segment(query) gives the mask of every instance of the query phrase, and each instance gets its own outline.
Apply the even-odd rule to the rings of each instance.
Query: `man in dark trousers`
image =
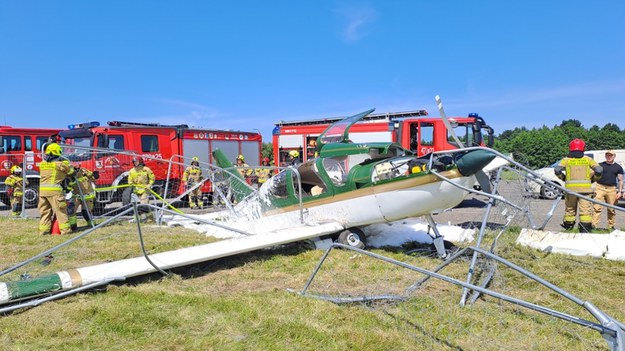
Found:
[[[555,174],[561,179],[565,180],[565,188],[573,192],[587,196],[592,196],[593,192],[591,185],[593,177],[602,175],[602,169],[597,162],[588,156],[584,155],[585,145],[584,141],[580,139],[573,139],[569,145],[569,153],[554,169]],[[566,193],[565,198],[565,212],[562,227],[566,230],[574,229],[579,205],[579,231],[582,233],[589,233],[592,229],[592,205],[590,201],[580,198],[576,194]]]
[[[615,163],[616,154],[614,150],[608,150],[605,154],[606,161],[599,163],[603,170],[603,173],[601,177],[597,182],[595,188],[596,195],[595,199],[613,205],[623,196],[623,179],[624,169],[617,163]],[[593,229],[598,227],[603,206],[598,204],[594,204],[593,223]],[[612,208],[607,208],[607,215],[608,229],[614,231],[616,211]]]

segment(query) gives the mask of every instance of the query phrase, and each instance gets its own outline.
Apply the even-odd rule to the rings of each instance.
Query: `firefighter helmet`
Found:
[[[12,174],[18,174],[22,172],[22,170],[19,166],[15,165],[11,167],[10,172]]]
[[[199,158],[197,157],[193,157],[191,163],[191,165],[194,165],[199,166]]]
[[[579,139],[574,139],[570,142],[569,147],[569,151],[584,151],[585,149],[585,143],[583,140]]]
[[[134,166],[144,165],[144,163],[143,158],[135,156],[132,160]]]
[[[46,147],[45,152],[46,154],[54,156],[59,156],[62,154],[62,150],[61,146],[56,143],[51,143]]]
[[[237,162],[238,160],[242,161],[245,161],[245,159],[243,155],[241,154],[237,157]]]
[[[55,143],[61,143],[62,139],[62,138],[59,133],[55,133],[48,138],[48,142]]]
[[[263,163],[269,164],[270,163],[270,159],[267,157],[266,156],[263,160]]]
[[[299,152],[297,150],[293,150],[289,152],[289,156],[291,156],[293,158],[298,158],[299,156]]]

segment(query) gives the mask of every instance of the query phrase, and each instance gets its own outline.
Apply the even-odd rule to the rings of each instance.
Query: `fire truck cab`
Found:
[[[50,136],[59,132],[59,129],[17,128],[6,126],[0,126],[0,201],[6,205],[9,205],[9,197],[7,192],[7,188],[4,181],[10,174],[10,169],[15,165],[22,167],[22,176],[28,180],[28,185],[24,190],[24,199],[27,207],[32,207],[37,206],[38,201],[39,179],[39,165],[41,161],[42,147],[48,140]]]
[[[442,119],[438,117],[427,117],[428,113],[425,110],[372,114],[350,128],[349,139],[354,142],[396,142],[420,156],[436,151],[441,151],[455,149],[459,147],[453,140]],[[273,136],[274,159],[277,165],[286,166],[289,160],[289,153],[294,150],[299,153],[299,161],[303,162],[315,156],[316,139],[328,126],[342,118],[324,118],[320,119],[297,121],[281,121],[275,124]],[[492,147],[494,139],[494,132],[477,113],[471,113],[466,117],[448,117],[455,133],[465,146],[485,146]],[[485,139],[482,131],[486,132]]]
[[[94,148],[98,148],[98,152],[86,152],[83,148],[65,153],[72,163],[76,163],[93,171],[99,171],[99,178],[96,182],[96,187],[108,187],[126,183],[129,170],[133,167],[132,156],[144,157],[144,164],[153,171],[156,179],[153,188],[162,194],[169,174],[169,186],[167,196],[174,196],[185,191],[181,183],[184,170],[193,157],[198,157],[200,162],[213,163],[211,152],[217,148],[221,149],[234,161],[238,155],[243,155],[250,166],[259,166],[262,144],[262,136],[258,133],[237,131],[198,129],[183,125],[167,125],[144,123],[112,121],[101,127],[98,122],[90,122],[71,126],[60,133],[66,144]],[[96,204],[102,209],[109,202],[126,199],[130,196],[129,187],[125,194],[124,190],[98,191]],[[203,183],[202,192],[210,196],[212,192],[211,182]],[[185,164],[183,165],[172,163],[170,169],[167,160]]]

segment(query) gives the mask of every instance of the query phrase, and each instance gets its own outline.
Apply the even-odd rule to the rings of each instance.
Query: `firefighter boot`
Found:
[[[205,207],[204,206],[204,205],[203,201],[199,201],[198,203],[198,207],[201,208]]]
[[[574,228],[575,224],[575,222],[565,221],[560,225],[566,230],[570,230]]]
[[[11,214],[12,216],[16,216],[20,215],[21,211],[21,207],[19,203],[14,203],[12,206],[12,210]]]
[[[590,233],[592,230],[592,223],[590,222],[580,222],[578,227],[579,227],[580,234],[581,233]]]

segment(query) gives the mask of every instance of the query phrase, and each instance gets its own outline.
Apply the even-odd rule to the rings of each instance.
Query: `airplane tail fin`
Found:
[[[226,184],[229,185],[231,192],[237,202],[254,192],[254,189],[249,186],[243,176],[228,158],[224,152],[219,149],[215,149],[212,153],[214,159],[217,165],[224,170],[224,171],[221,177]]]

